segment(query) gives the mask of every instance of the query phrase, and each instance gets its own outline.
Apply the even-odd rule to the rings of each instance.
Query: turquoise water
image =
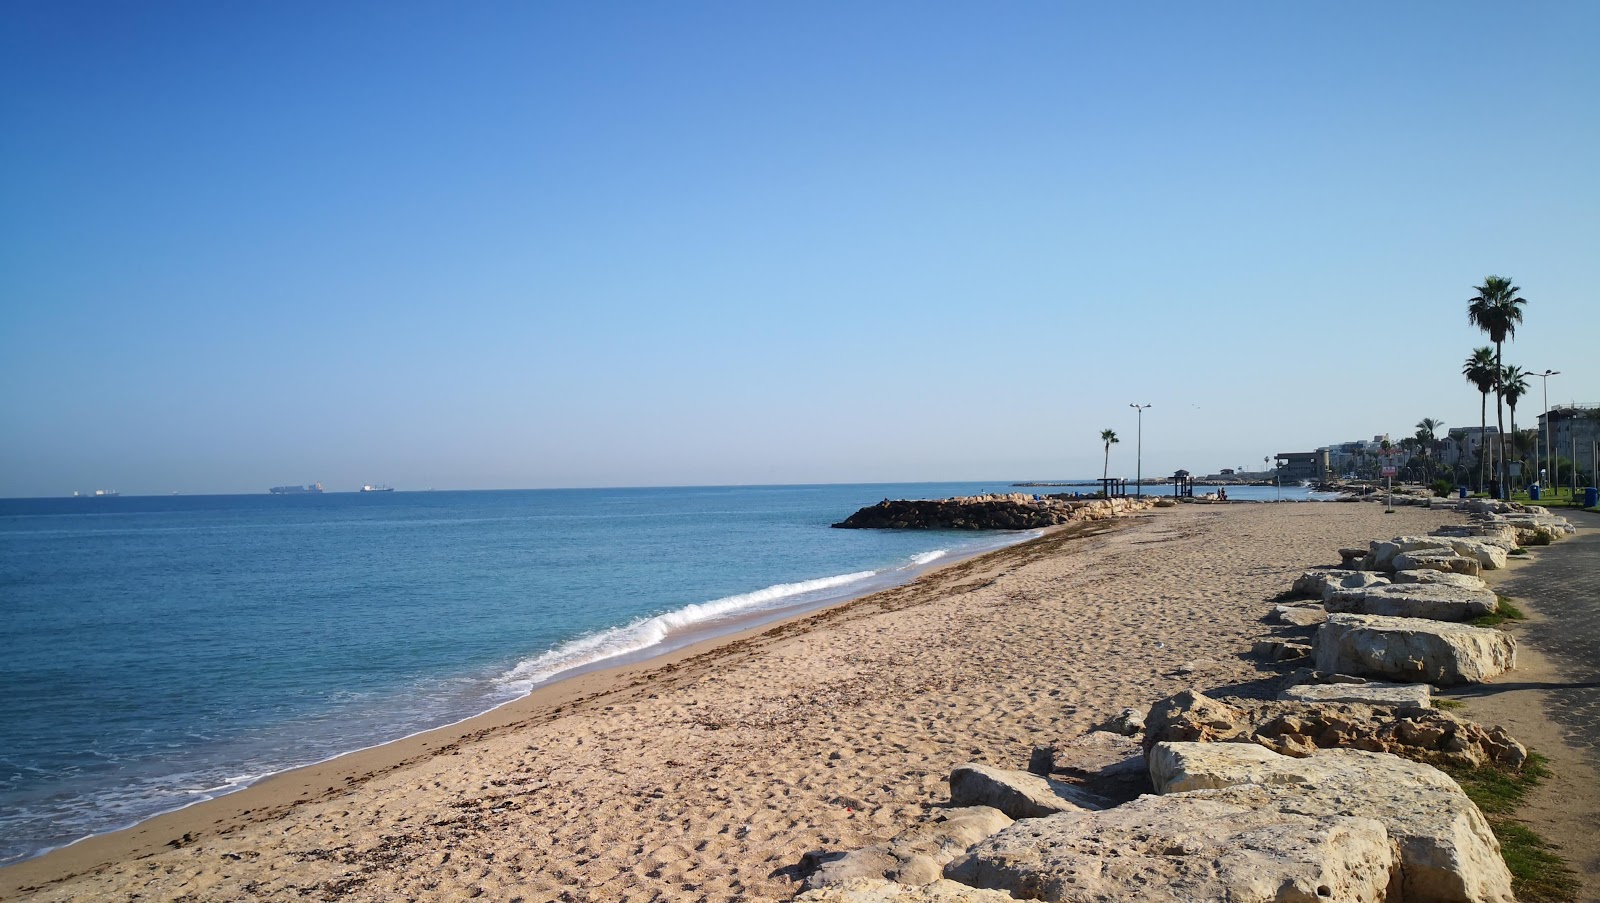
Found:
[[[66,499],[0,500],[0,804],[0,862],[11,861],[247,785],[262,776],[476,715],[573,670],[647,656],[698,638],[903,581],[936,560],[1017,541],[1020,535],[832,530],[829,524],[885,497],[939,497],[1011,488],[995,483]]]

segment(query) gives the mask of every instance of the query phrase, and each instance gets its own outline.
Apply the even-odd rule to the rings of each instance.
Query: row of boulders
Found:
[[[1263,641],[1255,651],[1271,660],[1310,656],[1319,671],[1441,685],[1481,682],[1516,668],[1516,640],[1501,630],[1464,623],[1497,613],[1500,601],[1479,574],[1506,566],[1510,552],[1537,537],[1570,533],[1571,525],[1542,508],[1471,499],[1454,506],[1473,515],[1470,523],[1443,527],[1426,536],[1400,536],[1340,550],[1341,566],[1308,570],[1295,580],[1290,593],[1316,601],[1277,604],[1272,617],[1291,627],[1317,627],[1309,645],[1282,639]]]
[[[1248,742],[1287,756],[1307,756],[1326,749],[1348,749],[1395,754],[1411,760],[1433,764],[1470,767],[1488,764],[1519,770],[1526,760],[1528,750],[1501,728],[1489,729],[1432,707],[1428,686],[1373,682],[1303,670],[1292,676],[1277,701],[1242,701],[1231,705],[1192,690],[1156,703],[1147,717],[1143,744],[1146,751],[1166,742]]]
[[[1487,520],[1512,513],[1493,510],[1468,526],[1444,528],[1431,537],[1398,537],[1345,556],[1344,567],[1307,571],[1293,589],[1312,600],[1280,604],[1274,613],[1283,624],[1316,630],[1309,643],[1278,636],[1258,642],[1254,651],[1275,662],[1307,656],[1316,665],[1290,674],[1276,700],[1222,700],[1192,690],[1160,701],[1147,712],[1123,710],[1090,734],[1066,744],[1035,748],[1026,772],[968,763],[951,771],[950,809],[888,842],[840,856],[818,857],[802,898],[810,903],[944,903],[1030,899],[1108,903],[1131,901],[1514,903],[1510,876],[1488,822],[1455,781],[1435,766],[1522,768],[1528,751],[1502,728],[1487,728],[1432,707],[1432,686],[1485,680],[1515,666],[1515,642],[1502,631],[1461,623],[1497,610],[1499,601],[1478,573],[1503,566],[1525,527]],[[1546,521],[1527,529],[1560,528]]]
[[[864,507],[832,527],[851,529],[909,529],[1010,530],[1038,529],[1074,522],[1101,520],[1132,511],[1145,510],[1158,504],[1155,498],[1086,499],[1066,496],[1037,497],[1020,493],[1011,493],[929,500],[885,500],[875,505]]]
[[[1062,901],[1230,901],[1238,903],[1277,901],[1383,901],[1403,903],[1513,903],[1509,875],[1487,821],[1452,778],[1422,760],[1518,762],[1527,752],[1509,736],[1424,707],[1298,702],[1223,702],[1193,690],[1159,703],[1145,716],[1125,712],[1109,722],[1129,729],[1144,723],[1144,740],[1100,731],[1034,756],[1033,773],[968,763],[950,773],[950,807],[885,843],[841,855],[812,855],[806,903],[878,903],[882,901],[992,901],[1017,898]],[[1126,792],[1129,776],[1138,778],[1134,792]]]

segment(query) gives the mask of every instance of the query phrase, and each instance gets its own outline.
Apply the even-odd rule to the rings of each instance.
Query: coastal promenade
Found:
[[[1564,741],[1582,753],[1600,771],[1600,514],[1554,509],[1570,519],[1580,532],[1576,536],[1535,551],[1534,559],[1497,587],[1503,594],[1525,601],[1543,617],[1529,625],[1524,635],[1527,642],[1557,663],[1564,680],[1546,692],[1546,712],[1562,729]]]

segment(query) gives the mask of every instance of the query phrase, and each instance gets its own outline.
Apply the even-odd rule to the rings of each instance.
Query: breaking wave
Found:
[[[778,584],[751,592],[693,604],[655,616],[636,620],[628,624],[575,639],[517,664],[497,680],[508,689],[523,692],[564,672],[611,659],[636,653],[661,644],[673,634],[705,623],[773,608],[801,596],[816,594],[861,582],[878,575],[878,571],[862,571],[792,583]]]

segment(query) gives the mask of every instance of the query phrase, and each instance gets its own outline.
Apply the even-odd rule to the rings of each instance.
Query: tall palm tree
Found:
[[[1526,301],[1516,295],[1521,289],[1513,284],[1509,278],[1491,275],[1486,277],[1483,285],[1474,287],[1477,294],[1469,300],[1468,314],[1469,322],[1487,334],[1495,347],[1495,360],[1497,372],[1503,365],[1503,343],[1514,336],[1516,326],[1522,322],[1523,314],[1520,308]],[[1497,422],[1501,452],[1499,464],[1501,492],[1506,492],[1507,477],[1505,457],[1505,435],[1503,409],[1503,394],[1497,382],[1496,388],[1497,404]]]
[[[1111,444],[1115,444],[1119,442],[1118,436],[1114,430],[1110,429],[1103,429],[1100,434],[1105,450],[1105,464],[1103,470],[1103,480],[1108,479],[1109,463],[1109,449]]]
[[[1515,454],[1515,436],[1516,432],[1515,409],[1520,398],[1530,390],[1526,378],[1532,374],[1517,365],[1507,365],[1499,374],[1500,389],[1510,411],[1511,431],[1513,438],[1513,453]]]
[[[1493,348],[1486,345],[1475,350],[1466,360],[1461,372],[1481,393],[1480,415],[1480,439],[1478,451],[1479,467],[1478,491],[1482,492],[1486,484],[1486,466],[1488,462],[1486,435],[1486,409],[1487,395],[1496,388],[1497,376]]]

